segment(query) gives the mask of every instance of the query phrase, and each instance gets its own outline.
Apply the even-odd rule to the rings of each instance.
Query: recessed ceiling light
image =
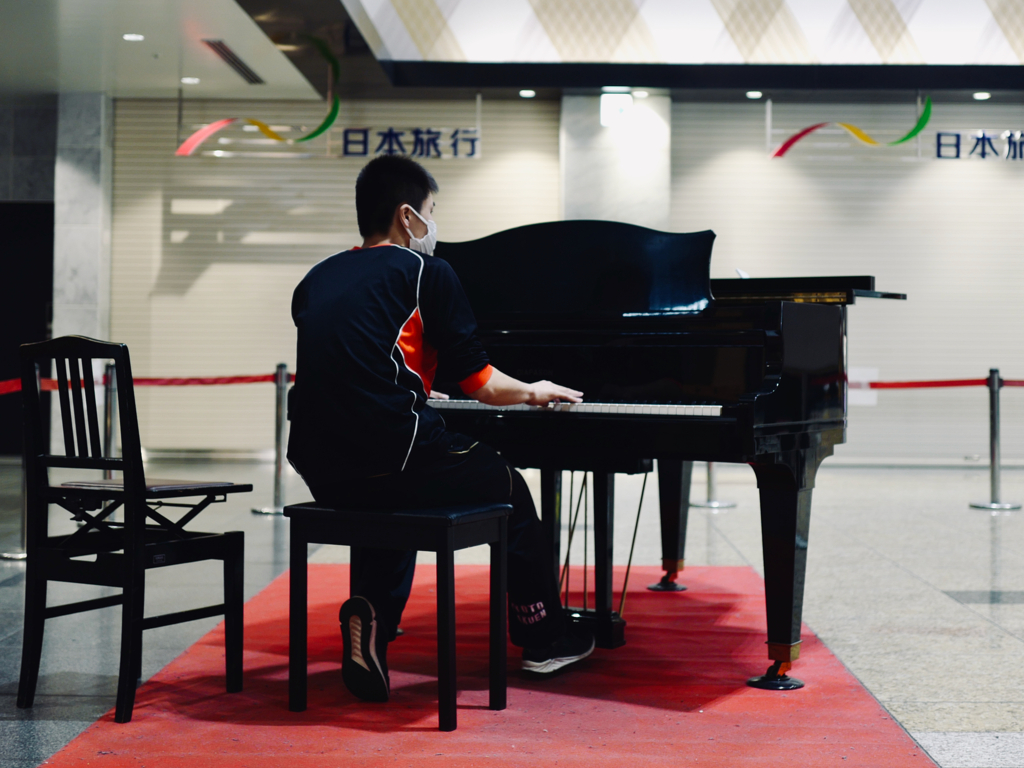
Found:
[[[753,90],[746,92],[746,97],[753,100],[760,99],[764,94],[760,91]]]
[[[519,91],[520,97],[528,99],[536,97],[536,91],[531,89],[523,89]]]
[[[136,33],[126,33],[122,35],[123,40],[131,42],[139,42],[144,41],[145,37],[144,35]]]
[[[630,93],[631,90],[629,86],[605,86],[601,89],[603,93]]]
[[[196,85],[200,83],[200,78],[196,77],[181,77],[181,83],[188,85]]]
[[[973,98],[980,101],[987,100],[991,98],[991,93],[987,92],[976,92],[973,94]]]
[[[646,98],[649,96],[649,92],[644,90],[633,90],[632,95],[636,98]]]

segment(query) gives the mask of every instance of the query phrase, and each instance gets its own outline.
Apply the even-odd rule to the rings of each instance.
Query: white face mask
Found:
[[[409,206],[409,210],[427,226],[427,234],[422,238],[416,238],[410,229],[406,228],[410,238],[409,248],[425,255],[432,256],[437,242],[437,226],[435,221],[426,219],[422,216],[416,210]]]

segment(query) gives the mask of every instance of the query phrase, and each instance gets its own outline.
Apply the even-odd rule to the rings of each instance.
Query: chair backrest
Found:
[[[48,483],[48,469],[52,467],[122,471],[126,501],[144,498],[145,483],[129,353],[126,345],[99,341],[79,336],[66,336],[43,342],[21,345],[21,366],[24,424],[25,470],[30,492],[44,488]],[[103,434],[100,428],[94,372],[94,361],[113,361],[117,388],[118,418],[121,441],[121,458],[103,457]],[[50,435],[44,433],[43,392],[50,389],[45,383],[52,369],[55,373],[64,455],[52,454]]]

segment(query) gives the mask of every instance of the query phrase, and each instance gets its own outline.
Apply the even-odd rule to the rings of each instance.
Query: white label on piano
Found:
[[[879,368],[851,367],[847,371],[848,387],[848,404],[862,406],[877,406],[878,400],[878,392],[869,387],[870,382],[879,380]]]

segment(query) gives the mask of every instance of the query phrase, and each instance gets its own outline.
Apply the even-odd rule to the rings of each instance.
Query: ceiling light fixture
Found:
[[[748,99],[755,100],[760,99],[763,95],[762,91],[750,90],[752,91],[747,91],[745,95]]]
[[[196,85],[200,83],[200,78],[196,77],[181,77],[181,83],[187,85]]]
[[[991,98],[991,93],[987,92],[977,92],[973,93],[974,100],[982,101],[987,100]]]
[[[630,93],[630,87],[626,86],[605,86],[601,89],[603,93]]]
[[[631,95],[635,98],[641,98],[641,99],[649,97],[649,92],[645,90],[634,90]]]
[[[123,40],[131,42],[139,42],[144,41],[145,37],[144,35],[136,33],[126,33],[122,35]]]
[[[536,91],[531,89],[523,89],[519,91],[520,97],[526,99],[534,98],[536,95]]]

